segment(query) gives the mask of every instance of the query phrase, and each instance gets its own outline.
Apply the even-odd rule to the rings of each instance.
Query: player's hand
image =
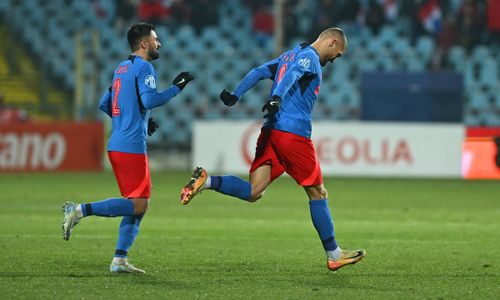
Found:
[[[220,93],[220,98],[223,103],[227,106],[232,106],[238,101],[238,97],[236,95],[225,89]]]
[[[194,79],[194,76],[188,72],[182,72],[178,74],[173,81],[173,85],[176,85],[181,90],[191,81]]]
[[[152,136],[153,134],[159,127],[158,123],[152,118],[149,118],[148,121],[148,128],[147,133],[148,131],[148,136]]]
[[[280,97],[275,95],[276,96],[273,96],[266,102],[262,108],[262,111],[263,113],[266,109],[268,112],[267,116],[273,116],[279,111],[281,104],[282,101]]]

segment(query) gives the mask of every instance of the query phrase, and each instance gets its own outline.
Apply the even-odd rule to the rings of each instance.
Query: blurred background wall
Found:
[[[176,74],[181,71],[191,71],[197,79],[170,103],[154,111],[152,116],[160,122],[160,129],[148,142],[154,166],[185,169],[192,165],[193,127],[196,121],[261,119],[260,108],[268,96],[270,84],[262,82],[246,94],[238,105],[228,110],[217,98],[223,88],[233,89],[246,72],[300,42],[312,42],[323,29],[333,26],[341,27],[348,36],[348,50],[342,58],[324,69],[323,80],[313,117],[319,121],[379,121],[455,123],[467,127],[500,127],[500,0],[276,0],[272,1],[220,0],[122,0],[118,1],[106,0],[1,0],[0,6],[0,125],[4,128],[3,141],[5,149],[8,124],[48,122],[107,122],[106,116],[96,108],[103,92],[109,87],[115,66],[130,53],[126,39],[127,27],[134,22],[143,21],[157,25],[157,33],[162,45],[160,59],[154,62],[161,89],[167,88]],[[493,144],[497,131],[473,136]],[[13,144],[9,144],[12,153],[0,155],[0,163],[12,158]],[[57,152],[54,146],[48,145],[48,153]]]

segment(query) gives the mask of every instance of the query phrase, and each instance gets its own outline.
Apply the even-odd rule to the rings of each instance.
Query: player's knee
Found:
[[[134,204],[134,215],[141,215],[146,213],[148,206],[149,202],[149,198],[138,198],[132,200]]]
[[[323,187],[322,189],[321,187],[320,194],[322,199],[324,199],[328,198],[328,193],[327,189]]]
[[[322,185],[318,185],[320,186],[305,187],[306,192],[308,195],[310,200],[326,199],[328,196],[328,192],[324,186]]]
[[[263,191],[261,192],[254,193],[252,192],[250,199],[247,201],[253,203],[257,201],[261,198],[262,198],[265,192],[266,191]]]

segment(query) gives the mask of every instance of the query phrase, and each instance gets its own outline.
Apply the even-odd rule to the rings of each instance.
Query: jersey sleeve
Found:
[[[108,88],[102,97],[99,104],[99,109],[104,112],[110,117],[112,117],[111,112],[111,88],[112,87]]]
[[[137,76],[137,84],[138,92],[141,98],[142,103],[146,109],[150,109],[149,110],[162,105],[166,103],[178,94],[181,90],[175,85],[170,86],[168,89],[162,92],[158,92],[156,88],[156,75],[152,65],[148,63],[143,66],[139,72]]]
[[[278,96],[282,99],[297,80],[301,78],[302,76],[317,73],[314,70],[314,63],[312,54],[306,53],[302,53],[297,56],[295,61],[284,64],[280,67],[280,73],[282,68],[284,68],[282,77],[278,78],[278,82],[273,92],[272,96]]]
[[[274,79],[276,72],[280,59],[276,58],[262,65],[251,70],[237,86],[235,89],[234,94],[239,98],[250,89],[256,85],[260,80],[269,78]]]
[[[156,74],[154,70],[152,65],[148,63],[144,63],[139,72],[137,75],[137,83],[138,93],[139,95],[143,95],[145,93],[152,92],[156,92]]]

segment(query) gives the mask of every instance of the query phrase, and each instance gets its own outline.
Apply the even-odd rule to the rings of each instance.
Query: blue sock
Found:
[[[110,199],[84,204],[81,205],[82,211],[84,217],[92,215],[108,217],[125,216],[134,216],[134,206],[133,202],[127,199],[123,198],[110,198]]]
[[[118,239],[115,253],[114,257],[119,257],[126,258],[128,254],[128,251],[132,245],[139,231],[139,227],[141,222],[144,215],[138,216],[124,216],[120,224],[119,229],[119,235]]]
[[[337,244],[334,235],[334,229],[333,222],[328,205],[328,199],[321,199],[319,200],[309,200],[310,208],[311,218],[315,228],[322,242],[325,251],[332,251],[337,248]]]
[[[249,201],[251,194],[251,185],[249,182],[242,179],[236,176],[230,175],[226,175],[224,176],[210,176],[211,183],[209,188],[217,191],[226,195],[237,197],[243,200]]]

